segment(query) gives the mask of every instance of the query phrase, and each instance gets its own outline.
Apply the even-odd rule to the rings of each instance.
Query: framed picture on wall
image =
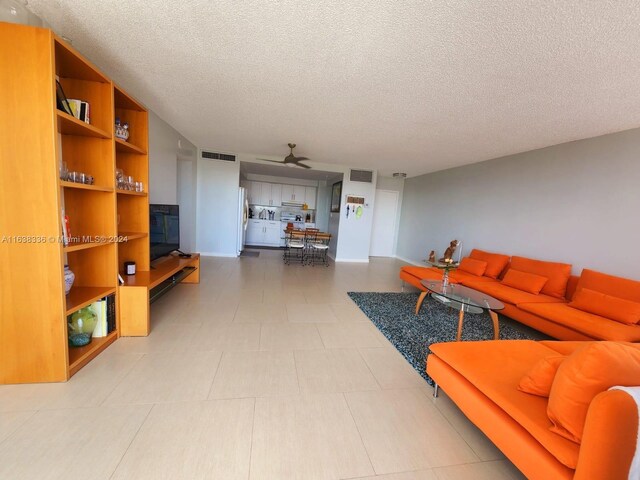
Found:
[[[331,203],[331,213],[340,213],[341,199],[342,181],[333,184],[332,188]]]

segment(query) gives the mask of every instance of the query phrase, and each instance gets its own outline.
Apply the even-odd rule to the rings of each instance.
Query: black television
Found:
[[[166,255],[180,248],[179,205],[150,204],[150,255],[152,261],[158,258]]]

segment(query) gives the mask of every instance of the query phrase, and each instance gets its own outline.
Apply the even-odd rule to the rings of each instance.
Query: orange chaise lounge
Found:
[[[638,431],[638,406],[627,392],[607,389],[615,385],[640,386],[640,346],[621,342],[591,342],[508,340],[439,343],[431,345],[426,371],[436,383],[458,406],[467,417],[491,439],[494,443],[529,479],[536,480],[620,480],[630,478],[629,471],[636,446]],[[519,390],[526,378],[531,390],[531,377],[541,373],[544,378],[533,384],[536,395]],[[555,358],[560,362],[552,372],[538,367]]]
[[[463,259],[458,269],[450,273],[451,283],[459,283],[497,298],[506,305],[500,313],[560,340],[599,340],[640,341],[640,282],[584,269],[580,277],[571,276],[571,265],[562,263],[544,261],[515,256],[509,260],[508,256],[474,249],[468,258]],[[433,267],[406,266],[401,268],[400,279],[424,291],[421,279],[442,279],[442,271]]]

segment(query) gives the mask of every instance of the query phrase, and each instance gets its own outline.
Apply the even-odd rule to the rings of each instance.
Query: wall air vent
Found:
[[[355,182],[372,183],[373,175],[373,171],[361,170],[353,170],[353,168],[350,172],[350,181]]]
[[[202,151],[202,158],[205,159],[211,159],[231,162],[235,162],[236,160],[236,156],[234,155],[220,153],[207,151]]]

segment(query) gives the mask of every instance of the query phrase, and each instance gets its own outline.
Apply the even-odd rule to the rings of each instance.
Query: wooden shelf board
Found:
[[[60,180],[59,183],[61,187],[70,188],[102,192],[113,192],[114,188],[110,187],[106,187],[95,185],[91,185]]]
[[[128,195],[139,196],[143,197],[147,196],[147,192],[139,192],[126,190],[116,189],[117,193],[119,194]]]
[[[131,153],[146,155],[147,152],[141,148],[133,144],[123,140],[116,137],[115,139],[116,147],[116,151],[120,152]]]
[[[141,238],[144,238],[148,236],[148,234],[144,232],[128,232],[124,231],[126,232],[119,232],[118,235],[120,237],[127,237],[128,240],[133,240]]]
[[[74,242],[63,248],[64,252],[70,252],[92,248],[100,247],[106,245],[110,244],[112,242]]]
[[[59,122],[59,131],[63,134],[94,137],[106,139],[111,138],[111,135],[107,132],[90,124],[88,124],[60,110],[56,110],[56,114]]]
[[[98,300],[115,292],[117,288],[113,287],[88,287],[72,286],[70,293],[66,297],[66,310],[65,315],[68,315],[79,309],[84,307]]]
[[[150,271],[137,271],[135,275],[123,275],[124,282],[123,287],[132,286],[152,288],[156,286],[169,277],[187,266],[195,266],[200,254],[193,254],[192,258],[183,258],[171,256],[154,264],[154,269]]]
[[[83,347],[69,347],[69,375],[72,376],[90,361],[105,349],[118,338],[117,331],[113,331],[105,337],[93,338],[89,344]]]

